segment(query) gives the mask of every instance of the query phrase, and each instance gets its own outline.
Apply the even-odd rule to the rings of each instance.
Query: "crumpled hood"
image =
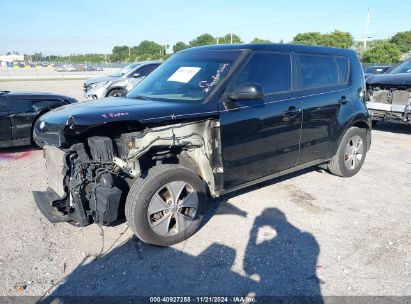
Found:
[[[98,125],[120,121],[136,121],[143,122],[171,120],[188,117],[209,116],[217,113],[217,108],[215,104],[204,104],[181,102],[168,102],[114,97],[110,97],[102,99],[77,103],[61,107],[51,111],[42,116],[40,120],[48,124],[59,125],[66,125],[68,119],[76,126],[89,126]]]
[[[396,86],[411,86],[411,73],[399,73],[395,74],[387,74],[375,75],[371,76],[368,78],[366,80],[367,85],[378,86],[376,85],[391,86],[389,85]]]

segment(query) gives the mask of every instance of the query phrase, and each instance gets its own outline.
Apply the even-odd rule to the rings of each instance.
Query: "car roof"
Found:
[[[249,50],[272,51],[280,51],[308,53],[322,54],[335,55],[340,55],[351,56],[355,54],[354,50],[331,47],[317,46],[308,45],[288,44],[282,44],[269,43],[265,44],[225,44],[213,45],[201,46],[192,48],[184,49],[178,53],[197,51],[218,50],[244,50],[249,49]]]
[[[137,63],[141,65],[152,64],[160,64],[164,62],[164,61],[159,60],[157,61],[142,61]]]
[[[40,92],[20,91],[1,91],[3,92],[7,92],[6,95],[8,96],[23,97],[40,98],[44,98],[44,97],[48,98],[52,97],[63,98],[71,98],[69,97],[64,95],[47,92]]]

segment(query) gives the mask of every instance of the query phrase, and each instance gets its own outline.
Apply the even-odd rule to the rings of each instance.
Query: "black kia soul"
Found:
[[[364,102],[364,81],[362,69],[355,52],[343,49],[296,45],[263,44],[259,45],[222,45],[193,48],[179,52],[170,58],[123,98],[108,98],[92,102],[73,104],[54,110],[40,118],[34,129],[35,141],[44,147],[49,187],[46,192],[34,192],[36,204],[51,222],[69,222],[83,226],[94,222],[100,225],[110,225],[125,217],[130,227],[142,241],[161,246],[172,245],[190,237],[199,227],[206,208],[207,197],[216,197],[247,186],[314,165],[325,165],[335,176],[350,177],[357,173],[362,166],[371,142],[371,121]]]

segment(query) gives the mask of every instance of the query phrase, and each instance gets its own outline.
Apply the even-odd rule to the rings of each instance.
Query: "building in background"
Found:
[[[0,66],[2,67],[6,67],[14,62],[19,62],[24,61],[24,55],[21,55],[11,54],[9,55],[4,55],[0,56]]]

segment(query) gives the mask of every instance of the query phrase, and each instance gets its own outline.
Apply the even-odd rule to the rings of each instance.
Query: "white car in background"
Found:
[[[125,96],[128,92],[145,78],[159,66],[162,64],[162,61],[146,61],[144,62],[138,62],[128,65],[120,71],[108,76],[97,77],[89,79],[84,82],[84,96],[88,99],[98,99],[110,96],[118,97]]]

